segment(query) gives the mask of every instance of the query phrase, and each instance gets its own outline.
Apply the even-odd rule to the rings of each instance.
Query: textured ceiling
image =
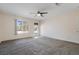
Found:
[[[69,3],[70,4],[66,3],[60,3],[59,6],[56,6],[55,3],[1,3],[0,6],[0,10],[7,12],[14,15],[26,17],[37,19],[45,19],[49,16],[60,13],[62,13],[73,10],[77,8],[78,8],[79,4],[75,3],[77,4],[73,4]],[[49,13],[43,17],[37,17],[33,14],[30,13],[35,13],[39,10],[42,11],[46,11]]]

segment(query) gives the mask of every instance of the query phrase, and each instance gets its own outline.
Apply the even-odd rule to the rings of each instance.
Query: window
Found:
[[[28,26],[26,22],[26,21],[20,19],[16,19],[16,34],[19,34],[28,33]]]

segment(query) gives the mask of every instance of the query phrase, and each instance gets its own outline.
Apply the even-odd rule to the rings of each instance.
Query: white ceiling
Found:
[[[60,3],[60,5],[58,6],[55,5],[55,3],[0,3],[0,10],[7,12],[14,15],[26,17],[30,18],[39,19],[45,19],[49,16],[61,13],[67,12],[78,8],[79,4],[75,3],[76,4],[70,3]],[[37,17],[33,14],[30,13],[35,13],[39,10],[42,11],[46,11],[49,13],[43,17]]]

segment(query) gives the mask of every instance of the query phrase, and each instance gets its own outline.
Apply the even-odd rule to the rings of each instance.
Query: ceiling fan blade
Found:
[[[42,12],[42,14],[48,14],[48,12]]]
[[[37,14],[37,12],[30,12],[30,14]]]

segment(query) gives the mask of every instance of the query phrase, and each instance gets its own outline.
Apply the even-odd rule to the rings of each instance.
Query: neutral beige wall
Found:
[[[8,40],[20,38],[28,37],[32,37],[33,35],[34,25],[33,25],[36,20],[29,19],[27,18],[23,18],[19,17],[21,19],[26,20],[28,24],[30,29],[29,28],[29,33],[17,35],[15,35],[15,19],[18,17],[15,16],[13,16],[9,14],[4,13],[0,13],[0,41]]]
[[[3,31],[4,29],[2,24],[3,24],[3,20],[2,17],[3,17],[0,13],[0,19],[1,21],[2,20],[1,22],[0,20],[0,41],[3,39]]]
[[[61,15],[60,13],[58,16],[53,16],[47,20],[45,20],[45,22],[41,24],[41,35],[53,38],[56,38],[62,40],[74,42],[79,43],[79,11],[78,10],[74,10],[73,12],[66,13]]]

